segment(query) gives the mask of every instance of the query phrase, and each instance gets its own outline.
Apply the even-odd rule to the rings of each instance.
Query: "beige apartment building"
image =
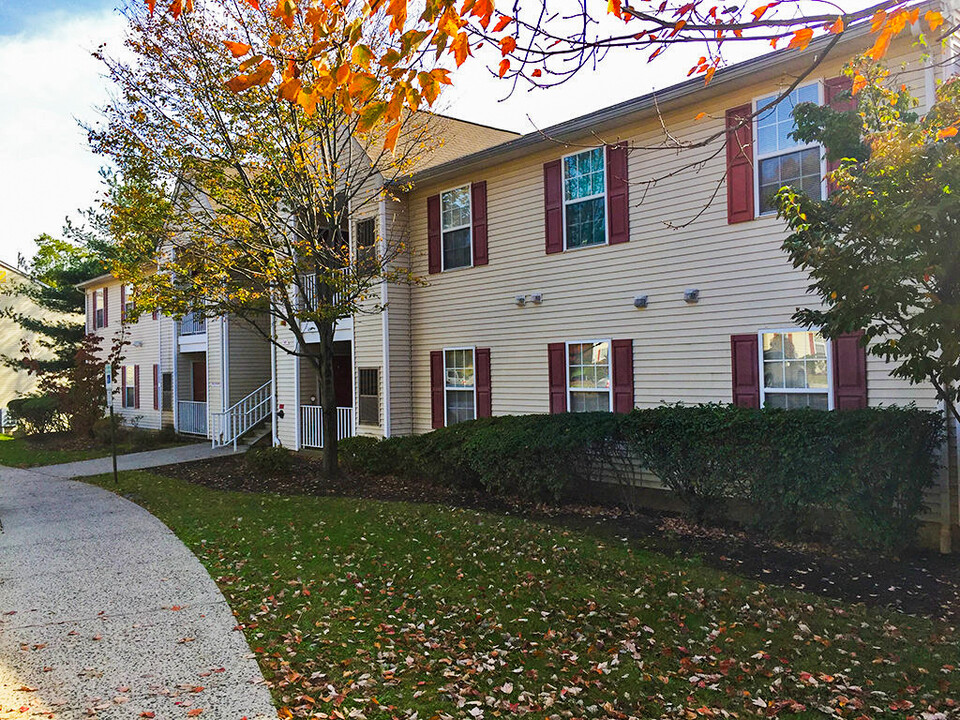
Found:
[[[909,403],[940,412],[932,389],[890,377],[890,365],[866,353],[854,336],[831,342],[794,324],[793,312],[814,302],[806,275],[791,266],[781,248],[785,230],[769,199],[782,184],[792,183],[817,196],[827,193],[824,149],[790,139],[792,106],[799,102],[835,103],[846,86],[839,74],[844,60],[870,44],[866,32],[853,32],[810,73],[806,73],[823,44],[813,43],[806,52],[781,51],[722,70],[706,86],[699,78],[522,136],[460,121],[448,121],[444,147],[412,177],[411,190],[386,194],[372,184],[370,210],[351,218],[350,238],[404,239],[408,266],[423,284],[382,284],[369,302],[386,307],[381,313],[361,313],[337,326],[337,398],[340,435],[407,435],[481,416],[595,410],[624,411],[667,403],[733,402],[744,406],[813,407],[827,410]],[[148,427],[169,421],[183,431],[214,437],[212,417],[229,411],[258,391],[266,394],[273,442],[295,450],[322,446],[317,377],[309,362],[285,351],[297,349],[289,328],[273,327],[279,348],[239,329],[230,319],[206,319],[202,342],[193,342],[190,321],[141,318],[133,330],[143,344],[131,350],[132,401]],[[927,107],[937,81],[954,73],[953,50],[933,46],[927,59],[908,35],[896,41],[887,60],[894,73]],[[957,528],[957,490],[945,476],[928,497],[931,530]],[[120,290],[103,278],[87,283],[92,330],[101,307],[113,317],[122,312]],[[789,89],[786,100],[744,125],[739,122]],[[195,409],[188,403],[206,403],[206,426],[184,422]]]
[[[39,306],[17,288],[26,284],[38,282],[13,266],[0,261],[0,308],[5,312],[48,320],[70,320],[70,316],[54,313]],[[37,377],[23,369],[15,369],[0,363],[0,430],[6,423],[6,406],[11,400],[31,394],[37,387]],[[21,356],[21,348],[24,341],[28,342],[34,355],[41,359],[49,357],[51,353],[45,348],[36,344],[36,336],[27,332],[12,319],[5,317],[0,319],[0,355],[13,358]]]

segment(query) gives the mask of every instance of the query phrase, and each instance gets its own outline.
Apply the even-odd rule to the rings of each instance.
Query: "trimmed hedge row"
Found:
[[[641,469],[651,472],[676,494],[697,520],[723,515],[731,500],[752,507],[752,524],[764,531],[789,538],[814,531],[835,540],[846,539],[866,548],[898,549],[916,538],[925,490],[935,482],[942,431],[941,419],[935,414],[911,408],[886,407],[843,412],[755,410],[717,404],[693,406],[667,405],[620,415],[605,413],[511,416],[480,419],[420,435],[382,440],[359,437],[341,441],[339,454],[347,470],[421,478],[439,484],[472,487],[495,493],[549,500],[575,496],[580,484],[597,478],[633,485]]]

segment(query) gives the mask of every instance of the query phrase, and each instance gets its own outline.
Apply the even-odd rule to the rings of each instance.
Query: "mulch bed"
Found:
[[[902,612],[939,618],[951,622],[960,622],[960,564],[955,557],[917,551],[909,556],[895,559],[807,544],[775,542],[732,528],[694,526],[675,514],[643,510],[627,512],[616,508],[567,504],[549,507],[515,499],[494,497],[480,492],[440,486],[388,476],[354,476],[328,480],[321,477],[319,459],[297,456],[290,471],[276,477],[260,477],[246,468],[242,458],[227,458],[161,467],[155,472],[219,490],[356,497],[379,500],[429,503],[526,516],[607,537],[627,538],[655,552],[699,557],[706,565],[772,585],[801,590],[841,601],[893,608]]]

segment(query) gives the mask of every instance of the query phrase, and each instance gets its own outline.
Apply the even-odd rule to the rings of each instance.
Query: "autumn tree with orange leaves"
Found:
[[[461,67],[470,57],[483,57],[494,74],[516,85],[547,86],[559,84],[604,59],[611,51],[638,50],[650,62],[676,46],[697,46],[703,51],[688,73],[709,80],[724,63],[724,49],[732,44],[750,43],[803,51],[817,35],[831,36],[833,41],[811,61],[811,71],[853,26],[868,21],[875,40],[870,52],[877,61],[883,57],[893,38],[921,21],[921,11],[906,0],[886,0],[869,8],[845,10],[841,3],[820,4],[795,0],[775,0],[755,5],[737,2],[719,5],[709,0],[614,0],[513,0],[509,4],[486,0],[366,0],[349,25],[339,22],[345,5],[354,6],[350,0],[321,0],[300,3],[290,0],[217,0],[213,5],[236,8],[239,3],[278,20],[282,29],[262,43],[250,42],[233,46],[239,61],[231,87],[238,92],[268,83],[281,74],[278,94],[301,104],[309,113],[316,95],[336,94],[346,113],[357,113],[367,121],[385,120],[392,130],[383,137],[388,148],[392,147],[401,126],[404,108],[414,110],[433,105],[444,85],[452,83],[451,69]],[[154,12],[177,18],[195,13],[200,6],[191,0],[175,0],[170,5],[154,0],[142,0]],[[389,46],[371,46],[364,33],[366,26],[386,20]],[[957,28],[943,28],[944,19],[937,10],[923,11],[924,29],[944,36]],[[356,62],[329,64],[326,53],[335,48],[349,47]],[[428,56],[442,65],[426,73],[421,65]],[[309,82],[300,75],[308,68],[314,77]]]
[[[383,281],[411,281],[398,257],[404,252],[403,238],[367,237],[363,248],[351,243],[350,218],[377,216],[391,186],[401,186],[421,155],[433,148],[432,115],[408,111],[386,122],[392,87],[388,71],[372,60],[390,52],[403,53],[403,44],[388,32],[388,19],[378,25],[357,5],[345,3],[325,15],[325,27],[342,39],[311,51],[310,62],[274,64],[291,47],[308,45],[315,34],[307,25],[256,9],[245,2],[212,4],[192,14],[152,13],[144,3],[133,2],[123,11],[128,23],[125,54],[118,58],[100,53],[117,98],[104,108],[102,123],[89,129],[92,147],[120,168],[137,167],[171,198],[164,236],[151,248],[120,240],[115,275],[136,285],[141,310],[158,308],[177,317],[192,311],[211,318],[227,314],[245,321],[281,352],[295,354],[312,364],[319,375],[325,439],[324,472],[337,474],[337,417],[333,379],[333,341],[336,322],[356,314],[381,310],[370,290]],[[426,57],[418,65],[422,92],[433,99],[447,76]],[[145,256],[160,264],[159,273],[141,273]],[[306,327],[316,327],[320,342],[307,346]],[[277,335],[280,326],[294,335],[292,347]]]

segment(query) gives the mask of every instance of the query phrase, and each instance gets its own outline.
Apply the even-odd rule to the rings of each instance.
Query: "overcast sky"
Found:
[[[100,43],[119,48],[123,22],[113,8],[118,0],[0,0],[0,171],[0,259],[15,264],[18,254],[31,255],[34,238],[41,233],[59,234],[66,218],[93,204],[100,185],[98,171],[102,160],[89,152],[78,120],[94,121],[97,106],[105,101],[108,92],[91,52]],[[583,73],[576,80],[557,88],[528,92],[522,89],[503,102],[509,88],[475,63],[442,100],[444,113],[525,133],[683,80],[690,65],[689,58],[668,56],[648,65],[640,55],[632,54],[627,58],[611,58],[594,73]]]

